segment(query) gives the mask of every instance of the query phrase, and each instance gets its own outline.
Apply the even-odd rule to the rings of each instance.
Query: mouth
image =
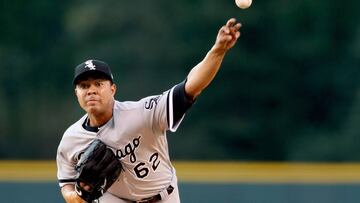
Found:
[[[99,102],[99,100],[94,98],[88,98],[90,99],[86,99],[86,103],[88,104],[97,103]]]

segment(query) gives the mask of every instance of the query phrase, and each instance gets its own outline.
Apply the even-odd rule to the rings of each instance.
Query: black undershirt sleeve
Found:
[[[187,80],[184,80],[184,81],[175,86],[174,90],[173,91],[173,118],[174,124],[178,123],[183,116],[186,112],[192,105],[195,101],[190,96],[186,94],[185,89],[185,85]]]

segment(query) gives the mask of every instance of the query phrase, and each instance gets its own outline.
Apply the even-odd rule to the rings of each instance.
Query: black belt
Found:
[[[134,201],[134,203],[155,203],[161,200],[162,200],[162,199],[160,194],[157,194],[157,195],[147,198],[137,201]],[[166,190],[169,196],[173,191],[174,189],[174,187],[170,185]]]

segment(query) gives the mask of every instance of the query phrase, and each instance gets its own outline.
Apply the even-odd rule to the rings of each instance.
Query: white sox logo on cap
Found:
[[[94,75],[100,75],[104,76],[112,82],[113,82],[113,77],[110,68],[105,62],[97,60],[89,59],[75,67],[74,75],[73,84],[77,84],[79,78],[81,79],[80,75],[81,76],[84,75],[86,73]]]
[[[89,70],[96,70],[95,67],[97,67],[93,64],[93,60],[89,60],[85,62],[85,68],[89,68]]]

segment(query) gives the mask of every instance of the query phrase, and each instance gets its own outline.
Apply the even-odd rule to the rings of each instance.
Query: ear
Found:
[[[116,92],[117,88],[115,83],[114,82],[111,86],[112,95],[114,96]]]
[[[75,86],[74,92],[77,97],[77,88]]]

